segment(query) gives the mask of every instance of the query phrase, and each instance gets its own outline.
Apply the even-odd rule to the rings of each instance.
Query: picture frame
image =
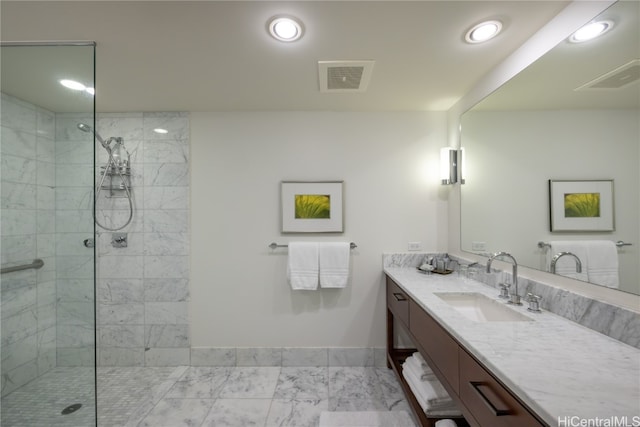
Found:
[[[311,182],[299,181],[281,181],[282,233],[319,233],[344,232],[343,215],[343,181],[315,181]]]
[[[614,216],[614,203],[613,180],[549,180],[550,224],[550,230],[554,232],[591,231],[596,232],[615,231]]]

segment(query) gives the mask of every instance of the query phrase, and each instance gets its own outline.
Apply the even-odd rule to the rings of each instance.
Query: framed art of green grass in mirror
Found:
[[[550,220],[550,227],[552,232],[576,231],[614,231],[614,211],[613,180],[582,180],[578,181],[558,180],[549,180]]]
[[[282,232],[343,232],[343,197],[342,193],[343,181],[306,182],[282,181],[281,186],[282,220]]]

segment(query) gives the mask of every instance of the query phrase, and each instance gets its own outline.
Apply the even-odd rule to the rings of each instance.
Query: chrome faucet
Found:
[[[578,256],[571,252],[566,251],[564,252],[560,252],[555,255],[552,259],[550,265],[550,272],[555,274],[556,272],[556,264],[559,259],[563,256],[567,255],[571,256],[575,258],[576,266],[576,272],[581,274],[582,270],[582,264]]]
[[[497,252],[492,255],[489,259],[486,266],[486,272],[489,273],[491,272],[491,265],[494,259],[498,257],[506,257],[510,258],[513,264],[512,271],[512,279],[514,287],[514,292],[509,296],[511,297],[508,303],[516,305],[522,305],[521,299],[518,294],[517,273],[517,262],[514,257],[510,254],[506,252]]]

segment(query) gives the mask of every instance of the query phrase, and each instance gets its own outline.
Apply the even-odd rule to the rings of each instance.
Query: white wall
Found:
[[[463,249],[471,251],[471,241],[483,241],[487,243],[487,251],[507,250],[515,255],[519,264],[545,270],[545,253],[537,247],[537,241],[585,239],[620,240],[635,243],[640,237],[637,213],[639,208],[638,177],[638,110],[566,110],[559,111],[469,112],[463,119],[463,139],[467,157],[467,182],[462,189],[462,223]],[[615,232],[594,232],[550,233],[549,228],[548,179],[564,180],[614,179]],[[638,293],[638,277],[639,253],[636,245],[619,250],[620,274],[620,289]]]
[[[384,251],[405,251],[409,241],[421,241],[425,251],[443,251],[447,249],[447,210],[446,193],[438,183],[438,149],[446,143],[446,113],[355,113],[309,112],[209,113],[192,113],[191,222],[191,317],[192,347],[383,347],[385,342],[385,299],[382,275],[381,256]],[[343,234],[317,235],[283,235],[280,231],[279,185],[281,180],[344,180],[345,230]],[[330,240],[355,242],[359,247],[352,252],[351,281],[344,290],[291,291],[286,280],[287,249],[269,250],[269,242],[287,243],[292,240]]]

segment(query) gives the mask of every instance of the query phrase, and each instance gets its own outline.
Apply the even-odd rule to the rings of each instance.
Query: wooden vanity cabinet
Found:
[[[466,419],[455,419],[459,426],[468,425],[476,427],[549,427],[542,422],[480,363],[472,357],[470,352],[448,333],[444,328],[397,285],[391,278],[387,277],[387,353],[388,366],[394,370],[407,396],[414,413],[423,427],[433,427],[437,418],[427,418],[416,401],[402,375],[402,363],[415,349],[394,349],[394,317],[408,330],[409,336],[447,391],[457,403]]]

